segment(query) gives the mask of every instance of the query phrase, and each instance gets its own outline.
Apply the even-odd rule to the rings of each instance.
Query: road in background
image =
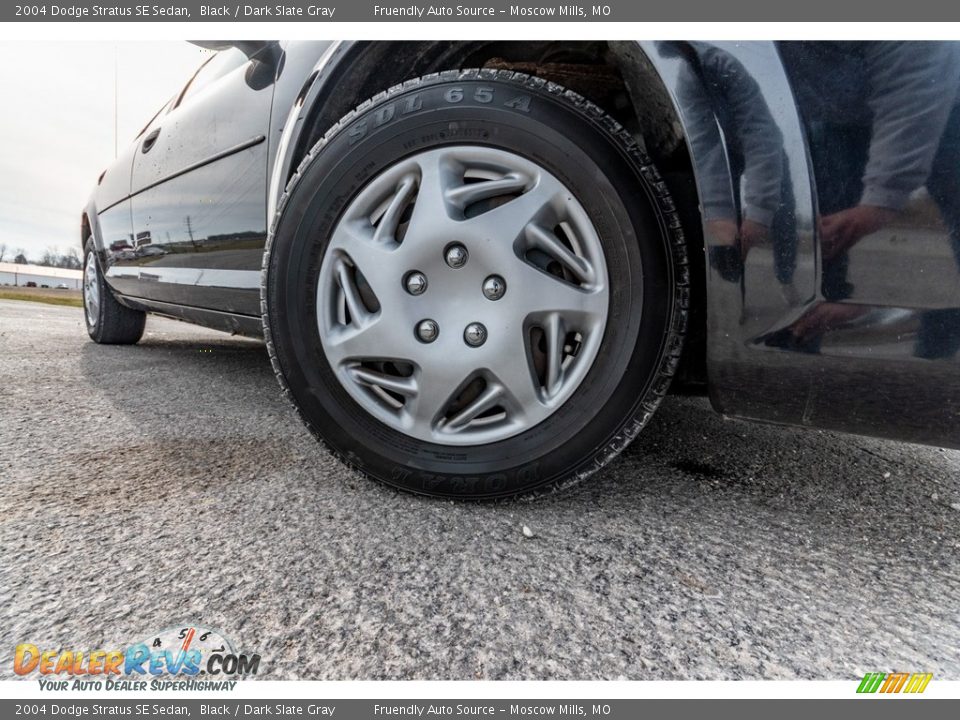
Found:
[[[262,677],[312,679],[594,679],[860,678],[866,671],[922,671],[960,680],[960,453],[855,437],[723,420],[702,399],[669,398],[639,439],[614,464],[579,488],[536,501],[466,504],[418,498],[380,487],[345,469],[308,435],[279,393],[262,344],[152,317],[138,347],[98,346],[88,341],[78,309],[0,301],[0,603],[0,676],[11,676],[13,645],[28,641],[46,648],[91,649],[122,647],[168,626],[194,622],[219,629],[262,657]]]

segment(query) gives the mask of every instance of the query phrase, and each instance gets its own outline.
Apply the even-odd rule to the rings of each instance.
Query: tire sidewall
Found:
[[[672,309],[672,271],[668,232],[638,161],[610,129],[551,88],[479,76],[427,82],[363,106],[310,154],[287,194],[270,240],[266,270],[266,322],[278,369],[300,411],[312,429],[351,464],[382,481],[427,494],[490,496],[515,494],[591,469],[639,408],[658,372]],[[571,190],[589,214],[603,246],[610,282],[610,303],[606,331],[593,367],[568,401],[544,421],[517,436],[485,445],[465,448],[426,443],[397,432],[368,415],[343,388],[327,362],[318,330],[316,304],[319,270],[332,229],[351,200],[373,177],[407,156],[443,145],[483,145],[517,153],[547,169]]]

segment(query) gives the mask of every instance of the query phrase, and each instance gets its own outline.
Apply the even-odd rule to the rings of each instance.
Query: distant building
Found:
[[[56,288],[61,285],[65,285],[70,289],[81,290],[83,272],[79,270],[41,266],[30,264],[19,264],[0,262],[0,285],[25,287],[31,282],[38,287],[45,286]]]

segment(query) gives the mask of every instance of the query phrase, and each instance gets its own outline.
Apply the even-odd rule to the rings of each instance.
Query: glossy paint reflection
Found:
[[[785,44],[780,48],[804,117],[811,157],[816,176],[822,263],[821,294],[824,301],[776,337],[765,338],[767,343],[784,342],[806,352],[819,352],[828,334],[867,324],[889,329],[889,313],[875,314],[873,307],[901,308],[917,321],[898,336],[913,338],[913,356],[928,360],[956,356],[960,299],[958,222],[960,218],[960,111],[956,100],[960,75],[960,45],[952,43],[885,43],[819,43]]]
[[[265,194],[268,162],[267,146],[274,82],[283,65],[283,53],[277,44],[270,44],[250,58],[239,48],[224,49],[212,57],[133,145],[129,209],[132,228],[129,239],[106,244],[108,281],[123,293],[150,300],[249,315],[259,313],[259,269],[266,236]]]
[[[690,151],[698,175],[708,266],[708,365],[713,402],[718,409],[731,414],[864,432],[953,446],[960,444],[960,250],[957,237],[960,214],[960,45],[952,43],[794,43],[660,43],[644,46],[669,86],[687,130]]]

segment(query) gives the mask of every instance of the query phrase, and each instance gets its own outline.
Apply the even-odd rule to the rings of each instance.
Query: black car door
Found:
[[[219,50],[200,68],[167,112],[140,140],[133,162],[131,188],[132,248],[113,271],[126,275],[137,274],[136,295],[151,300],[250,315],[259,314],[259,268],[266,235],[267,141],[274,84],[282,54],[277,44],[264,44],[252,51],[249,44]]]

